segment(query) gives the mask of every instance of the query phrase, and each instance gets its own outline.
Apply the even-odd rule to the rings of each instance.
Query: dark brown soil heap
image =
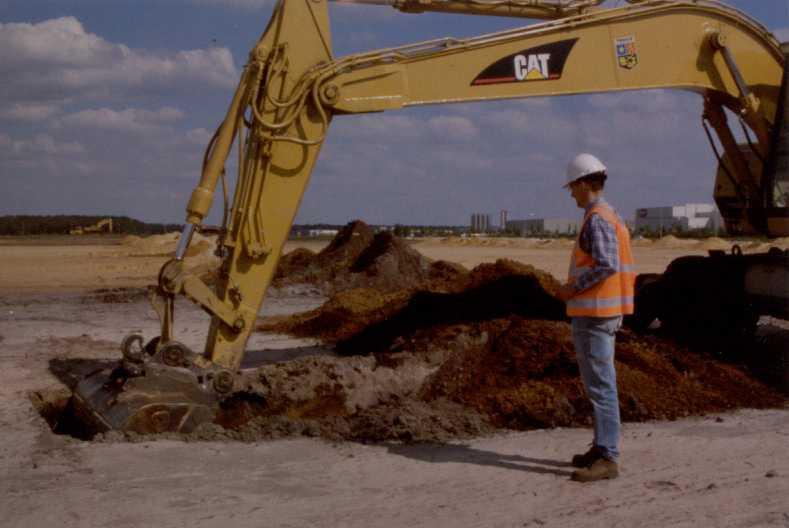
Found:
[[[293,316],[268,318],[261,323],[257,330],[323,338],[327,342],[338,343],[340,352],[362,354],[389,349],[395,339],[405,337],[420,329],[443,325],[487,320],[514,314],[526,317],[559,320],[564,319],[564,305],[551,294],[559,288],[559,283],[553,277],[530,266],[507,260],[500,260],[493,264],[481,264],[469,274],[448,268],[444,263],[436,267],[436,280],[423,282],[423,289],[415,288],[386,294],[371,288],[347,290],[334,295],[322,306],[314,310]],[[458,279],[453,282],[446,278],[455,273]]]
[[[329,294],[359,288],[370,288],[380,291],[395,291],[422,285],[431,281],[437,288],[441,283],[452,284],[468,272],[460,266],[442,262],[432,263],[401,240],[388,232],[373,233],[372,229],[362,221],[357,220],[346,225],[336,236],[327,247],[317,254],[306,249],[298,249],[282,257],[273,284],[276,288],[306,282]]]
[[[418,392],[399,402],[401,419],[408,421],[411,403],[452,402],[474,411],[495,426],[517,429],[559,426],[588,425],[591,421],[591,408],[583,392],[569,326],[564,315],[563,304],[553,296],[560,284],[551,275],[512,261],[501,260],[493,264],[482,264],[453,283],[444,281],[435,292],[428,288],[386,293],[368,289],[351,290],[335,295],[321,308],[292,317],[266,320],[261,329],[320,337],[335,344],[338,352],[355,357],[374,357],[379,368],[397,369],[409,358],[433,358],[437,352],[436,372],[425,379]],[[616,355],[621,412],[624,420],[670,419],[743,407],[759,408],[781,405],[785,398],[749,375],[744,368],[705,356],[669,340],[623,330],[618,337]],[[348,431],[348,437],[378,440],[390,438],[385,426],[373,432]],[[354,425],[353,415],[347,415],[344,423]],[[374,408],[364,411],[368,417],[378,412]]]
[[[583,393],[569,325],[564,322],[540,321],[511,317],[464,329],[488,337],[483,345],[467,348],[451,356],[425,384],[421,396],[426,400],[445,398],[468,406],[488,417],[496,426],[517,429],[590,424],[591,408]],[[738,367],[701,356],[664,339],[640,336],[624,329],[617,338],[616,363],[622,420],[641,421],[651,419],[670,419],[743,407],[763,408],[783,404],[782,396],[749,376]],[[419,346],[430,346],[421,336]]]

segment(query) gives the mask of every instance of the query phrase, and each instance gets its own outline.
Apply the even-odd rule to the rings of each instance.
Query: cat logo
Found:
[[[470,85],[475,86],[509,83],[518,83],[530,81],[554,81],[561,78],[569,55],[578,39],[569,39],[536,46],[501,58],[489,65],[475,77]]]
[[[514,68],[515,76],[518,81],[544,80],[549,78],[549,70],[548,66],[550,58],[550,54],[546,53],[541,54],[519,55],[514,56]]]
[[[638,57],[636,49],[635,39],[632,35],[627,37],[617,38],[615,41],[615,46],[618,66],[625,69],[632,69],[636,67],[638,63]]]

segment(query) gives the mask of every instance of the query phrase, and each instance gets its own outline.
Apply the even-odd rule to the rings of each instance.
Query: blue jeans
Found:
[[[588,317],[576,317],[572,319],[572,329],[577,361],[586,392],[593,407],[594,429],[594,445],[600,449],[604,457],[617,462],[619,455],[618,445],[620,426],[620,418],[614,361],[615,336],[622,324],[622,316],[608,318]]]

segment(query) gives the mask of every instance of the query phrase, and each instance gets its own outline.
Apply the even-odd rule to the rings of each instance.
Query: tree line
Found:
[[[113,223],[113,234],[132,234],[137,235],[160,234],[173,231],[181,231],[182,224],[147,223],[124,216],[61,215],[10,215],[8,216],[0,216],[0,236],[31,235],[45,235],[68,234],[73,229],[93,225],[105,218],[111,218]]]

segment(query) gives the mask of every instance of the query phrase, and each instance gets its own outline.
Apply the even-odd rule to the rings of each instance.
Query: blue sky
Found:
[[[0,214],[123,214],[150,221],[182,222],[187,199],[198,179],[202,149],[223,116],[246,56],[265,27],[272,9],[268,0],[0,0],[0,165]],[[610,166],[610,200],[629,218],[635,208],[690,202],[710,202],[715,163],[699,123],[701,100],[695,93],[659,92],[550,98],[479,104],[449,105],[335,119],[296,221],[342,223],[358,217],[371,223],[466,224],[470,213],[510,210],[510,218],[575,216],[577,212],[561,185],[567,160],[577,152],[587,150],[597,154]],[[465,37],[529,24],[525,20],[429,14],[407,15],[386,7],[333,5],[331,9],[335,53],[339,55],[447,36]],[[762,22],[784,40],[789,40],[789,2],[785,0],[742,0],[729,2]]]

